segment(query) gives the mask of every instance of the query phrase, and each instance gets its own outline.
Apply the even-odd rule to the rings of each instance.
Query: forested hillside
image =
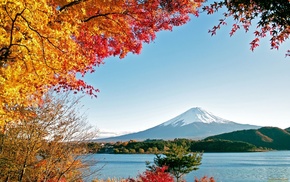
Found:
[[[199,151],[208,152],[241,152],[260,151],[261,149],[251,144],[244,142],[237,141],[217,140],[201,140],[177,139],[168,141],[162,140],[154,140],[136,141],[132,140],[128,142],[104,143],[106,144],[90,143],[88,148],[90,148],[89,153],[103,153],[126,154],[132,154],[136,153],[143,154],[141,153],[148,154],[152,154],[163,153],[169,149],[171,145],[175,144],[179,146],[183,146],[183,147],[188,148],[193,152]]]
[[[237,131],[209,137],[205,139],[217,139],[235,141],[240,141],[249,143],[259,147],[269,148],[277,150],[290,150],[290,137],[289,128],[285,130],[275,127],[262,127],[264,128],[257,129],[245,130]]]

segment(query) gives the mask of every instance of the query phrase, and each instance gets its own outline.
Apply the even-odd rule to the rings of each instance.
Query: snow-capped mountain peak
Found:
[[[232,121],[229,121],[214,115],[211,113],[206,111],[199,107],[195,107],[193,108],[192,108],[170,120],[160,125],[166,126],[170,125],[175,126],[184,126],[189,124],[198,122],[210,124],[208,123],[228,123]]]
[[[171,140],[177,138],[202,139],[206,137],[220,134],[235,131],[249,129],[256,129],[261,127],[259,126],[245,124],[241,124],[226,120],[216,116],[198,107],[193,108],[185,112],[168,121],[161,124],[140,132],[104,139],[99,140],[106,141],[121,141],[138,140],[140,141],[148,139],[156,139]]]

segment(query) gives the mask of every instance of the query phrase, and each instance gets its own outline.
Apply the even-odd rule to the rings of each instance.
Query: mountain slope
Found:
[[[290,127],[283,130],[287,131],[289,134],[290,132]]]
[[[212,136],[205,139],[219,139],[235,141],[240,141],[247,142],[254,145],[258,147],[263,147],[275,149],[280,150],[290,150],[290,133],[289,133],[285,130],[275,127],[263,127],[259,129],[244,130],[242,131],[238,131]]]
[[[256,129],[261,127],[259,126],[250,125],[244,124],[240,124],[220,118],[200,108],[196,107],[197,108],[192,108],[176,117],[170,120],[152,128],[139,132],[110,138],[100,139],[97,141],[117,141],[140,140],[138,141],[149,139],[161,139],[168,140],[176,138],[201,139],[210,136],[233,131],[248,129]]]

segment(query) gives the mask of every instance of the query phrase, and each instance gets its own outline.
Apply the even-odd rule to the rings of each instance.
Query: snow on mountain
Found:
[[[216,116],[211,113],[206,111],[199,107],[195,107],[190,109],[176,117],[160,125],[166,126],[170,125],[175,126],[183,126],[197,122],[208,123],[208,124],[211,123],[215,122],[216,123],[227,123],[232,122]]]
[[[194,107],[172,119],[161,124],[143,131],[138,132],[119,136],[101,139],[97,141],[110,142],[136,140],[142,141],[148,139],[160,139],[169,140],[177,138],[200,139],[210,136],[216,135],[229,132],[248,129],[257,129],[262,126],[258,126],[246,124],[241,124],[227,120],[223,119],[208,112],[198,107]]]

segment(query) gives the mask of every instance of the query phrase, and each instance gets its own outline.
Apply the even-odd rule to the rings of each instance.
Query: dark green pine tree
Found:
[[[202,156],[203,153],[198,152],[194,153],[190,152],[187,147],[181,146],[179,146],[175,144],[173,144],[168,151],[167,151],[163,154],[156,154],[156,156],[154,159],[154,163],[155,164],[151,165],[147,162],[147,168],[148,166],[149,170],[153,171],[157,168],[155,167],[161,167],[166,166],[168,167],[167,171],[173,175],[176,179],[177,182],[186,174],[194,170],[197,170],[199,165],[201,164]]]

